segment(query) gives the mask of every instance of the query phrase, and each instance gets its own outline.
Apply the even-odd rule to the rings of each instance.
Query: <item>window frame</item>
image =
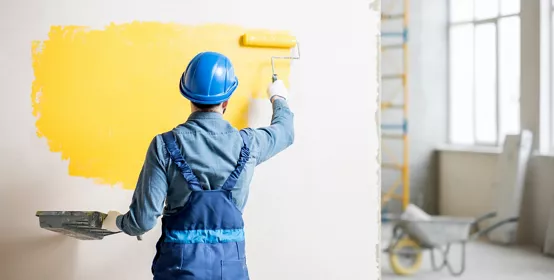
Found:
[[[550,0],[548,14],[548,44],[548,64],[547,69],[548,73],[547,76],[549,81],[548,84],[549,90],[548,88],[547,113],[547,119],[548,125],[546,126],[547,132],[547,139],[542,138],[540,135],[541,140],[546,140],[547,143],[542,144],[542,141],[539,142],[539,148],[543,153],[550,154],[554,154],[554,88],[554,84],[553,80],[554,76],[554,18],[554,0]],[[543,119],[539,120],[543,122]]]
[[[447,107],[448,111],[447,122],[448,143],[454,145],[460,145],[451,138],[453,128],[450,122],[451,118],[452,106],[451,102],[452,94],[450,89],[451,81],[451,42],[450,32],[452,27],[473,24],[473,51],[474,55],[473,70],[473,79],[474,83],[472,92],[473,98],[472,126],[473,130],[473,144],[466,144],[472,146],[498,147],[503,144],[504,139],[501,138],[501,110],[500,106],[501,102],[500,82],[500,42],[499,21],[505,18],[518,17],[521,26],[521,6],[519,12],[515,13],[502,14],[502,0],[497,1],[498,7],[498,11],[497,15],[491,18],[481,19],[475,19],[475,0],[469,0],[473,2],[473,19],[469,20],[463,20],[452,22],[450,9],[453,1],[449,0],[447,4],[447,27],[446,31],[447,45],[447,93]],[[476,107],[475,72],[475,48],[476,46],[475,33],[476,26],[493,23],[495,27],[495,46],[496,50],[495,55],[496,71],[495,80],[496,112],[496,139],[495,143],[478,141],[476,134],[476,124],[477,122],[475,109]],[[554,132],[554,119],[551,126]],[[554,108],[554,103],[551,107]],[[521,89],[519,89],[521,96]],[[554,12],[554,6],[552,8]],[[521,36],[520,41],[521,44]],[[552,51],[552,43],[551,48]],[[521,56],[520,61],[521,64]]]

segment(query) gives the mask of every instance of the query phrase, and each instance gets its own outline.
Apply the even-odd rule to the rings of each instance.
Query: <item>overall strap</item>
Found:
[[[202,191],[201,186],[197,178],[192,171],[190,167],[186,162],[179,149],[174,135],[172,131],[168,131],[170,132],[163,133],[162,137],[170,157],[175,164],[187,183],[191,191]]]
[[[232,191],[235,186],[245,165],[248,161],[250,157],[250,140],[248,134],[244,130],[240,130],[239,132],[243,142],[243,145],[240,152],[240,156],[237,164],[234,171],[230,175],[222,186],[221,188],[225,190]]]

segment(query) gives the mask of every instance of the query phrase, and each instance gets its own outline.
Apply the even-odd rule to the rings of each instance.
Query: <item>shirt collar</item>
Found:
[[[217,112],[206,112],[196,111],[198,112],[194,112],[189,115],[188,120],[192,120],[211,119],[223,119],[223,115]]]

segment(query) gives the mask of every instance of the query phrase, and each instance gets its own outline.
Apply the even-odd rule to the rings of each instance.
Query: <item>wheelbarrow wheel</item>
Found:
[[[420,246],[416,242],[411,239],[407,238],[403,238],[394,245],[389,252],[389,259],[391,267],[394,273],[401,275],[411,275],[416,273],[420,269],[422,262],[422,250]]]

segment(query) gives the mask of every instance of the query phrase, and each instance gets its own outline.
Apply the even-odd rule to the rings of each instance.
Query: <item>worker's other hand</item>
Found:
[[[109,211],[106,217],[103,221],[102,225],[102,229],[104,229],[113,232],[117,232],[122,231],[117,227],[116,222],[117,217],[121,215],[122,214],[116,211]]]
[[[276,97],[280,97],[286,99],[288,98],[288,90],[282,80],[277,80],[271,84],[268,89],[268,94],[271,101],[273,101]]]

